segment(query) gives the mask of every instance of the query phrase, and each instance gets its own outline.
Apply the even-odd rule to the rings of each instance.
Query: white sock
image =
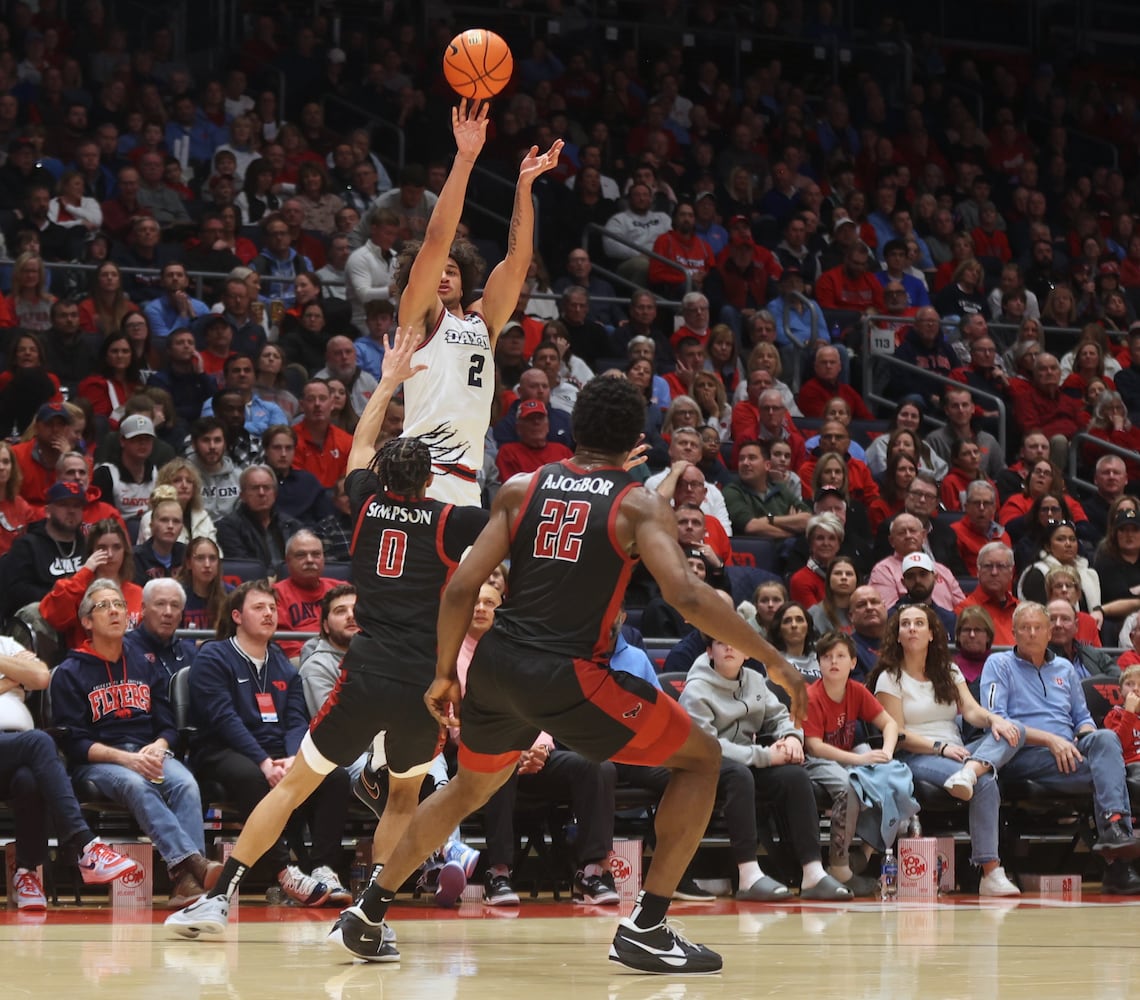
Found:
[[[807,889],[811,888],[824,878],[826,874],[821,862],[817,860],[804,865],[801,884],[802,888]]]
[[[583,874],[588,877],[593,876],[599,876],[603,873],[603,869],[601,865],[594,863],[585,866],[583,870]]]
[[[749,889],[759,880],[765,876],[757,861],[753,861],[743,862],[738,865],[739,873],[739,885],[741,889]]]

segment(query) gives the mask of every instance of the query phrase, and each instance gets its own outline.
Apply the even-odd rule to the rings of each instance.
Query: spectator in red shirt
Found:
[[[1061,371],[1058,359],[1052,354],[1043,353],[1038,355],[1033,371],[1033,379],[1031,385],[1013,398],[1014,418],[1023,435],[1036,430],[1050,438],[1050,453],[1055,465],[1065,468],[1070,440],[1090,422],[1090,416],[1080,400],[1060,392]]]
[[[62,456],[74,448],[78,436],[71,416],[62,404],[44,403],[37,412],[32,436],[29,440],[13,446],[12,451],[21,473],[20,495],[32,505],[45,505],[47,489],[57,481],[56,466]]]
[[[347,461],[353,436],[331,423],[332,396],[327,381],[320,379],[312,379],[304,385],[300,402],[303,418],[296,426],[297,440],[294,467],[307,470],[315,476],[326,489],[331,489],[346,472]]]
[[[965,492],[964,517],[950,526],[957,539],[957,551],[969,576],[979,576],[977,566],[978,554],[983,546],[994,540],[1012,548],[1012,542],[1003,527],[995,520],[997,509],[997,492],[993,484],[985,480],[975,480],[968,485]]]
[[[885,306],[882,284],[867,272],[870,253],[865,244],[856,243],[846,253],[842,264],[825,272],[820,276],[816,289],[816,298],[822,309],[883,313]]]
[[[681,313],[683,322],[670,337],[671,346],[676,353],[682,341],[687,338],[695,338],[700,344],[702,348],[706,347],[710,333],[710,312],[709,299],[700,292],[694,291],[686,294],[681,301]]]
[[[774,257],[758,257],[756,250],[767,251],[755,243],[748,225],[738,225],[734,230],[727,245],[718,256],[715,268],[709,274],[703,286],[719,321],[729,324],[741,336],[744,332],[744,322],[771,299],[770,286],[782,272],[782,268]]]
[[[565,445],[548,441],[549,421],[547,407],[541,400],[531,399],[519,403],[516,425],[519,440],[502,445],[495,460],[502,482],[506,483],[513,475],[533,472],[547,464],[571,458],[573,454]]]
[[[996,207],[993,202],[987,201],[981,205],[979,212],[979,225],[971,231],[976,256],[981,259],[992,258],[1000,261],[1003,265],[1011,260],[1012,252],[1006,235],[997,227],[998,215]]]
[[[859,420],[872,420],[872,415],[858,392],[850,386],[839,382],[841,363],[839,351],[834,346],[823,346],[817,349],[813,362],[813,375],[804,382],[796,401],[805,418],[819,418],[823,416],[828,402],[835,397],[843,398],[849,405],[853,418]],[[881,287],[872,279],[876,288]]]
[[[288,575],[274,584],[277,600],[278,627],[283,631],[320,631],[320,601],[328,591],[339,584],[338,580],[324,577],[325,559],[323,541],[314,533],[306,528],[294,533],[286,544],[285,559]],[[289,658],[298,657],[303,644],[302,640],[283,640],[279,643]]]
[[[674,370],[663,377],[669,388],[671,399],[683,394],[691,396],[693,392],[693,381],[697,373],[704,370],[706,354],[703,344],[696,336],[687,335],[673,344],[676,361]]]
[[[683,201],[677,204],[673,214],[673,228],[657,237],[652,248],[654,253],[680,265],[684,270],[678,270],[650,257],[648,274],[651,287],[665,297],[677,300],[684,289],[686,275],[690,278],[692,287],[700,290],[706,276],[715,265],[715,260],[711,249],[705,241],[695,234],[695,211],[691,202]]]

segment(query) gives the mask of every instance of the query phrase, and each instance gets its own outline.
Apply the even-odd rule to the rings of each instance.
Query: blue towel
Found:
[[[864,841],[880,852],[893,845],[900,832],[919,811],[919,805],[914,797],[912,772],[902,761],[893,760],[885,764],[858,766],[850,770],[850,781],[861,804],[861,812],[857,822],[856,833]]]

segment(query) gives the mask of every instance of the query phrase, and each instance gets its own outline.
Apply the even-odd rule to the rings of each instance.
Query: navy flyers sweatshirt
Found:
[[[72,765],[89,763],[88,756],[91,744],[100,743],[113,747],[137,749],[162,737],[173,747],[178,742],[173,711],[168,699],[167,682],[146,659],[125,649],[117,660],[105,660],[86,643],[70,653],[52,672],[51,687],[53,722],[68,728],[62,744]]]

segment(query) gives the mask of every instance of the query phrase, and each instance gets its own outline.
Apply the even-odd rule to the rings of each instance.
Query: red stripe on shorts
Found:
[[[612,672],[590,660],[574,660],[574,668],[583,691],[591,703],[632,732],[629,741],[610,758],[617,762],[648,766],[660,766],[676,753],[687,740],[692,724],[689,715],[676,701],[658,690],[654,701],[619,685]]]
[[[458,752],[458,761],[459,765],[469,770],[481,773],[496,773],[506,768],[516,766],[521,756],[521,751],[514,750],[499,754],[483,754],[472,750],[463,743],[461,737]]]

